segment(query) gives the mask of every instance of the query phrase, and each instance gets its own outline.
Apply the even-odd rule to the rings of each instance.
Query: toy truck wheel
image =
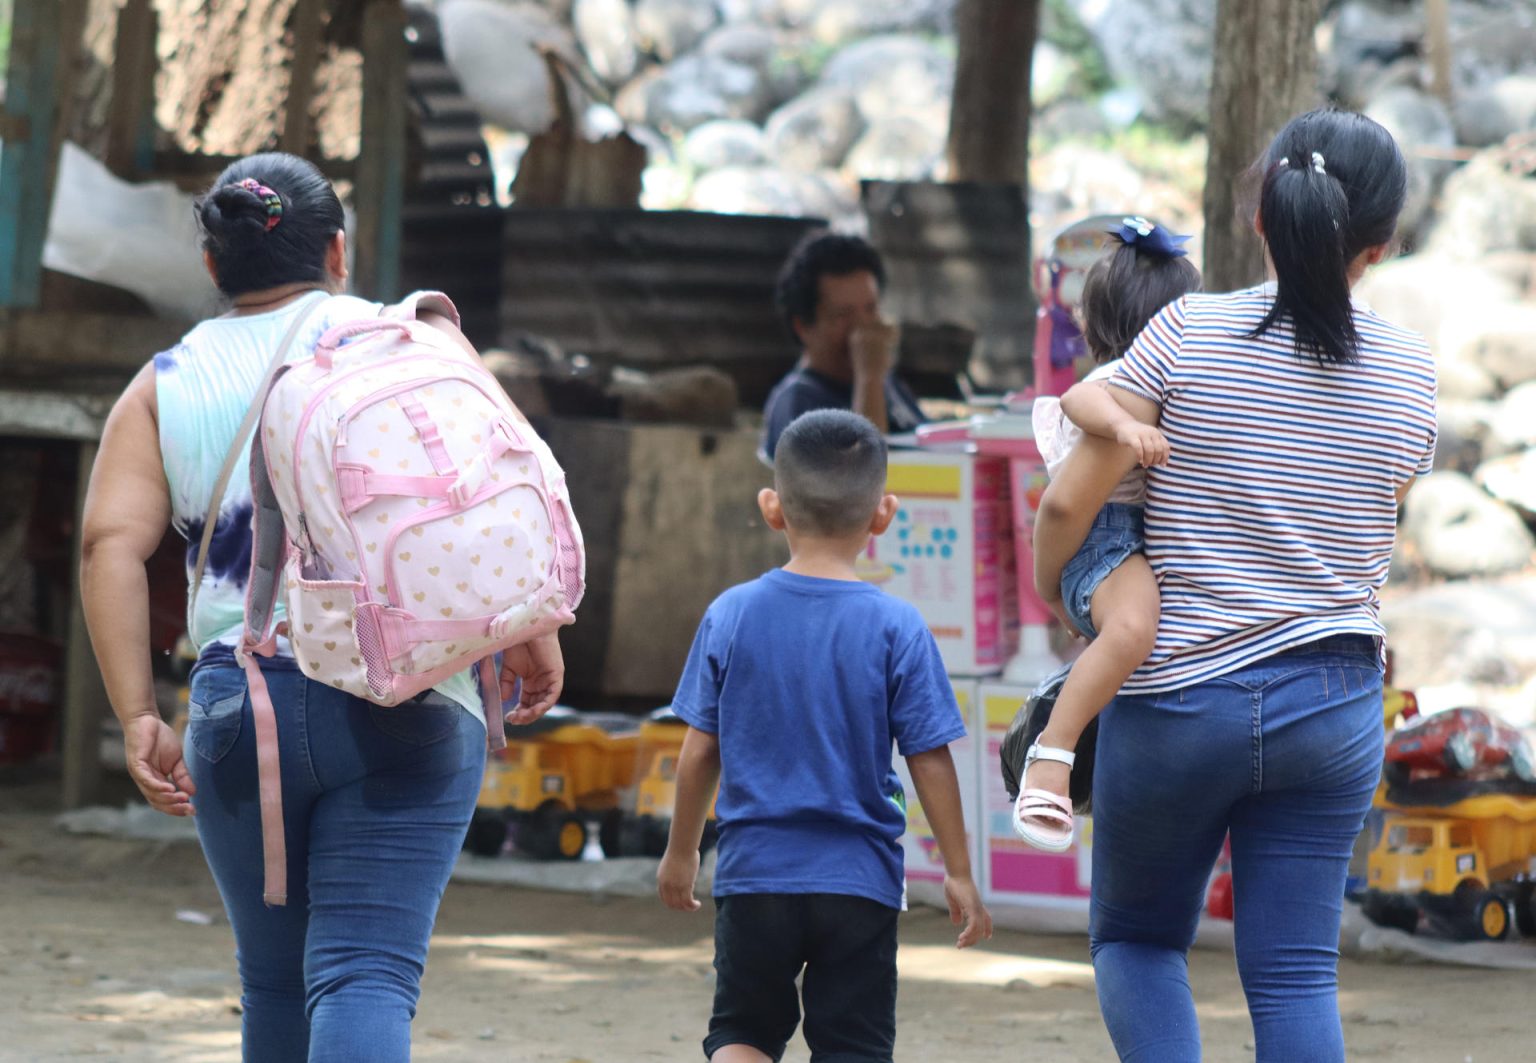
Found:
[[[577,813],[566,813],[560,816],[555,826],[554,837],[554,858],[571,861],[579,860],[587,844],[588,829],[584,819]]]
[[[1373,891],[1368,891],[1362,903],[1362,910],[1366,917],[1379,926],[1401,930],[1407,933],[1414,933],[1417,929],[1419,913],[1413,901],[1405,897]]]
[[[619,854],[626,856],[638,856],[645,855],[645,826],[639,819],[626,817],[622,822],[619,829]]]
[[[1503,899],[1490,891],[1481,888],[1465,889],[1458,887],[1456,899],[1458,912],[1454,928],[1458,936],[1464,940],[1476,940],[1499,941],[1507,937],[1509,929],[1508,910]]]
[[[670,821],[650,816],[642,817],[643,833],[643,852],[648,856],[659,857],[665,854],[667,846],[670,827]]]
[[[563,857],[561,841],[562,831],[568,817],[573,816],[557,803],[549,803],[537,810],[520,825],[516,835],[516,843],[519,849],[536,859],[547,860]],[[585,828],[577,817],[577,823],[582,833],[581,844],[585,845]],[[575,855],[581,854],[579,846]]]
[[[1515,923],[1522,937],[1527,938],[1536,937],[1536,891],[1530,884],[1526,884],[1515,896],[1512,901],[1515,913]]]
[[[465,847],[472,853],[479,856],[492,857],[500,854],[507,838],[508,826],[506,819],[499,812],[477,809],[474,813],[466,836]]]
[[[616,809],[604,813],[599,822],[599,843],[606,858],[614,858],[626,855],[624,850],[623,827],[624,818],[622,812]]]

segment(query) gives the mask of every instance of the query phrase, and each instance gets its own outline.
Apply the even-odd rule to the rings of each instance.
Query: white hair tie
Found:
[[[1311,169],[1316,173],[1320,175],[1327,175],[1324,156],[1320,153],[1315,151],[1311,153]],[[1282,167],[1288,167],[1290,163],[1289,157],[1283,157],[1278,161],[1277,166]]]

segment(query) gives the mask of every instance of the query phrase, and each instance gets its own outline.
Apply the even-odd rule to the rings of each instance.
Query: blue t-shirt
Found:
[[[804,413],[821,409],[852,409],[852,384],[840,382],[808,368],[797,367],[776,384],[765,405],[765,426],[761,445],[762,453],[770,462],[773,458],[779,437],[791,422]],[[886,378],[885,387],[888,426],[891,433],[910,432],[926,421],[916,398],[906,386],[893,375]]]
[[[678,715],[698,730],[718,735],[722,768],[716,811],[720,838],[713,894],[826,893],[861,896],[898,909],[904,898],[903,857],[898,841],[906,826],[905,798],[892,764],[892,741],[903,756],[926,752],[965,736],[964,725],[936,644],[916,608],[865,583],[814,578],[777,570],[725,592],[710,606],[699,628],[673,705]]]

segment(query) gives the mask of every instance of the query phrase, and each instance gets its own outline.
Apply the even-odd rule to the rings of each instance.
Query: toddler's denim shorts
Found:
[[[1097,637],[1091,619],[1091,603],[1093,594],[1106,577],[1132,554],[1144,551],[1144,506],[1109,502],[1098,513],[1083,545],[1063,569],[1061,581],[1062,598],[1066,611],[1080,632],[1088,638]]]

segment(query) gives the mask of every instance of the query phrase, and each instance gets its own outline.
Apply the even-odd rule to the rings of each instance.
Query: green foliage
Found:
[[[1087,95],[1097,95],[1115,88],[1115,84],[1103,56],[1086,28],[1078,18],[1067,0],[1042,0],[1039,38],[1049,43],[1077,62],[1081,70]]]

